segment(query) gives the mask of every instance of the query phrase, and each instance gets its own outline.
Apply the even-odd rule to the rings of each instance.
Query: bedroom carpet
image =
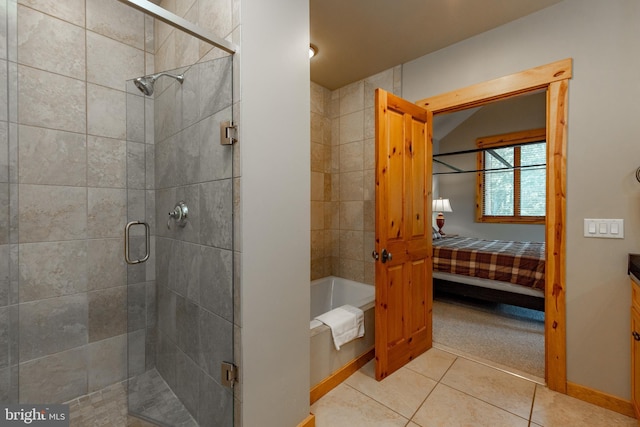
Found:
[[[545,376],[544,355],[544,313],[536,311],[503,304],[489,303],[472,300],[441,296],[433,304],[433,342],[477,357],[541,378]]]

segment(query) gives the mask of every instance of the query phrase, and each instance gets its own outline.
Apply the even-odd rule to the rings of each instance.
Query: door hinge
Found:
[[[221,130],[220,139],[220,145],[232,145],[238,142],[238,125],[230,121],[225,121],[220,123],[220,132]]]
[[[227,362],[221,362],[221,384],[226,387],[233,388],[235,383],[236,383],[238,378],[237,367],[233,363]]]

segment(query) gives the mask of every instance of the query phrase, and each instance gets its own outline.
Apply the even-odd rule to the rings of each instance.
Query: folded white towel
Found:
[[[336,350],[340,350],[340,346],[357,338],[364,336],[364,314],[362,310],[356,307],[349,305],[344,305],[320,315],[314,318],[330,327],[332,334]]]

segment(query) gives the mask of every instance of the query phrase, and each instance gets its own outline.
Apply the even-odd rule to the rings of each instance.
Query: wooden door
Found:
[[[376,262],[375,352],[376,356],[376,379],[381,380],[431,347],[432,343],[432,292],[431,175],[432,142],[431,137],[431,113],[425,109],[377,88],[376,93],[376,228],[375,254],[379,257]]]

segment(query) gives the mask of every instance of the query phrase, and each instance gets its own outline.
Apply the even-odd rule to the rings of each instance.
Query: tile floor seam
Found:
[[[534,391],[531,404],[528,427],[531,427],[533,421],[532,420],[535,402],[536,394],[538,389],[538,385],[536,384],[535,388],[534,386]]]
[[[463,358],[469,361],[477,363],[490,368],[494,370],[500,371],[515,377],[537,384],[541,385],[546,386],[546,384],[541,382],[517,373],[511,371],[505,367],[500,367],[485,361],[480,358],[474,358],[473,356],[465,355],[461,355],[453,353],[457,358]],[[441,350],[444,351],[450,352],[447,350]],[[437,346],[433,348],[438,348]]]
[[[455,363],[461,356],[455,355],[454,355],[455,357],[449,365],[447,369],[445,371],[440,377],[437,381],[439,384],[442,380],[451,369]],[[452,354],[451,352],[450,354]]]
[[[368,399],[376,403],[393,412],[398,415],[402,418],[406,420],[407,420],[408,423],[411,422],[411,419],[398,412],[398,411],[381,402],[373,397],[362,391],[344,382],[344,384],[351,388]]]
[[[413,372],[413,373],[421,375],[423,377],[433,381],[436,383],[413,413],[409,419],[407,426],[411,423],[413,423],[421,427],[423,427],[414,420],[414,419],[417,414],[429,397],[434,391],[439,384],[441,384],[441,381],[452,367],[458,358],[463,357],[445,351],[445,352],[454,356],[454,358],[444,372],[440,375],[438,379],[433,378],[408,366],[405,367]]]
[[[533,385],[533,391],[532,400],[535,393],[537,386],[541,386],[546,387],[546,385],[542,385],[537,382],[505,370],[474,360],[467,358],[463,356],[457,356],[456,360],[451,364],[450,369],[455,363],[459,359],[463,359],[467,361],[472,363],[476,363],[492,370],[497,371],[518,379],[523,380]],[[522,419],[527,419],[519,414],[517,414],[505,408],[500,408],[495,404],[484,400],[484,399],[472,395],[463,390],[460,390],[452,385],[445,383],[441,383],[451,388],[462,392],[481,401],[489,404],[517,416]],[[531,416],[533,411],[530,411],[529,420]],[[447,373],[441,378],[444,379]],[[532,401],[531,405],[533,405],[533,399]]]
[[[533,399],[538,383],[530,380],[519,375],[473,360],[458,355],[454,355],[455,357],[451,363],[442,375],[438,381],[420,372],[415,371],[407,367],[413,372],[431,380],[436,381],[436,385],[431,390],[422,402],[408,419],[409,424],[412,422],[417,424],[413,419],[423,405],[436,388],[440,384],[462,393],[475,400],[479,401],[524,420],[530,425],[533,408]],[[505,373],[513,377],[524,380],[532,384],[534,388],[530,410],[528,419],[519,414],[496,405],[483,399],[468,393],[464,390],[460,390],[454,386],[441,382],[459,359],[463,359],[473,363],[477,363],[488,368]],[[392,411],[402,417],[406,419],[404,415],[372,396],[345,382],[345,384],[362,395]]]
[[[465,391],[444,383],[442,383],[443,386],[448,387],[459,392],[468,396],[478,401],[482,402],[500,410],[504,412],[506,412],[519,418],[526,421],[530,421],[520,415],[513,412],[507,409],[500,407],[493,403],[487,401],[471,394]]]
[[[407,366],[402,367],[411,371],[411,372],[436,383],[431,389],[426,396],[418,406],[409,419],[410,422],[414,422],[413,419],[419,410],[433,392],[440,381],[446,374],[453,364],[458,357],[456,357],[441,376],[439,381],[421,372],[414,370]],[[404,415],[400,414],[402,416],[406,418]],[[398,412],[395,409],[394,412]],[[392,373],[390,376],[394,374]]]
[[[436,380],[436,383],[417,407],[409,419],[409,422],[412,422],[418,425],[419,425],[414,419],[416,415],[425,403],[426,401],[433,392],[440,382]],[[424,376],[427,378],[432,380],[434,379]]]

